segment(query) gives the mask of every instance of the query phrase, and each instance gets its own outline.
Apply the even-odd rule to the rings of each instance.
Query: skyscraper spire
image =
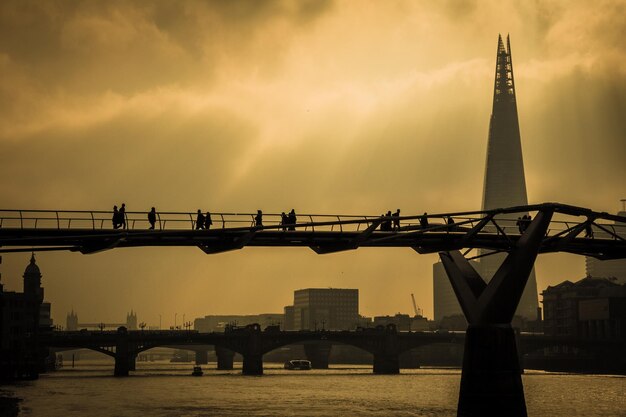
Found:
[[[501,36],[499,35],[495,73],[493,107],[490,122],[483,194],[483,210],[527,204],[527,197],[518,117],[509,37],[507,37],[507,50],[504,46]]]
[[[493,105],[489,129],[482,207],[486,210],[528,204],[522,153],[520,131],[517,110],[515,88],[509,35],[505,47],[501,36],[499,34],[498,41],[495,74]],[[536,279],[533,269],[529,278],[517,311],[519,315],[532,319],[536,318],[538,305]],[[498,254],[481,258],[480,267],[484,279],[490,280],[504,258]]]

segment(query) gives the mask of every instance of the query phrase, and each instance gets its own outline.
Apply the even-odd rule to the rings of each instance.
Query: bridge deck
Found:
[[[516,221],[521,215],[549,209],[560,215],[561,219],[552,221],[540,248],[540,253],[561,251],[607,259],[626,258],[626,218],[560,204],[546,203],[540,205],[524,206],[485,211],[393,217],[379,216],[298,215],[298,223],[289,227],[280,224],[280,215],[270,214],[263,215],[263,227],[255,227],[253,214],[217,213],[212,215],[214,227],[208,230],[195,230],[195,213],[160,213],[155,230],[147,230],[146,213],[127,212],[127,229],[113,229],[111,223],[112,212],[80,212],[0,210],[0,252],[40,250],[67,250],[91,253],[114,248],[150,246],[198,246],[207,253],[216,253],[251,246],[282,246],[309,247],[321,254],[365,247],[410,247],[421,253],[427,253],[460,249],[487,249],[498,252],[511,250],[522,233]],[[386,223],[392,230],[383,230]],[[400,227],[394,227],[395,221],[399,221]]]

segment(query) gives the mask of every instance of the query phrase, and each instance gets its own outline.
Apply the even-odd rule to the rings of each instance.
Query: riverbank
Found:
[[[0,389],[0,417],[14,417],[18,416],[20,411],[19,404],[21,401],[21,399],[15,397],[10,393]]]

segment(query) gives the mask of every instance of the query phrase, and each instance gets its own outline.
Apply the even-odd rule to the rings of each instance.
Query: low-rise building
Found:
[[[565,281],[555,286],[550,286],[543,291],[544,331],[545,335],[584,337],[606,335],[624,335],[623,328],[626,319],[624,305],[626,294],[626,284],[618,284],[614,279],[586,277],[576,282]]]

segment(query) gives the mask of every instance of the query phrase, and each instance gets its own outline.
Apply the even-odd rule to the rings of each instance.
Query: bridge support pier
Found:
[[[373,369],[373,373],[378,374],[400,374],[399,355],[393,354],[379,353],[381,354],[374,354]]]
[[[331,342],[323,342],[309,343],[304,343],[304,349],[307,360],[309,360],[313,369],[329,369],[329,359],[332,346]]]
[[[521,376],[515,333],[511,326],[511,322],[551,219],[553,212],[551,208],[539,212],[518,241],[513,243],[508,255],[489,283],[485,282],[459,251],[440,252],[440,257],[453,288],[469,324],[466,334],[464,355],[457,416],[501,416],[526,417],[527,413]]]
[[[195,364],[198,365],[204,365],[208,364],[208,351],[204,350],[196,350],[195,353]]]
[[[380,342],[380,344],[374,352],[373,367],[373,373],[378,374],[400,374],[399,358],[398,337],[396,325],[390,324],[385,327],[383,338]]]
[[[245,332],[247,333],[247,342],[242,352],[243,360],[242,375],[263,375],[263,364],[262,357],[264,352],[262,347],[263,345],[260,325],[256,323],[246,326]]]
[[[215,345],[215,351],[217,358],[217,370],[233,370],[233,365],[235,352],[231,350],[221,346]]]
[[[120,376],[118,377],[128,376],[131,369],[131,361],[133,371],[135,367],[134,358],[129,351],[129,346],[127,329],[124,327],[119,327],[117,333],[115,359],[114,376]]]
[[[263,367],[262,354],[253,353],[243,354],[243,360],[242,375],[263,375]]]

